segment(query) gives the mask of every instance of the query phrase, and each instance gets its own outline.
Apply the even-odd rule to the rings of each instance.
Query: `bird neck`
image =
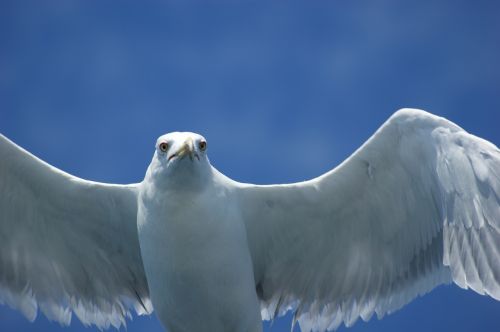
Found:
[[[212,182],[212,172],[211,167],[209,164],[208,167],[184,168],[178,167],[177,169],[167,170],[156,167],[149,167],[143,182],[148,187],[152,188],[156,193],[163,194],[175,193],[177,195],[182,193],[185,194],[196,194],[204,191],[208,185]]]

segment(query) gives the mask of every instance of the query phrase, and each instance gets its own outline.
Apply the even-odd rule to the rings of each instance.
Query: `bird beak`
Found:
[[[184,157],[185,155],[189,155],[190,159],[193,160],[194,148],[194,144],[192,139],[190,138],[188,138],[183,144],[179,150],[174,154],[176,155],[180,158]]]

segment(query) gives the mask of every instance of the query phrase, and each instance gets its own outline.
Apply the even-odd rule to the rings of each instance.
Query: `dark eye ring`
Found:
[[[202,151],[206,150],[207,145],[206,141],[200,141],[199,144],[199,149]]]
[[[159,144],[159,148],[162,152],[166,152],[168,149],[168,143],[164,142],[163,142]]]

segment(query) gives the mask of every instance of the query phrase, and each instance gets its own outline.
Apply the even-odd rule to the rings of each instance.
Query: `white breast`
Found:
[[[219,183],[215,182],[206,187],[202,192],[177,193],[161,192],[151,188],[141,191],[138,214],[139,236],[142,256],[155,311],[162,322],[171,332],[186,331],[261,331],[261,322],[250,255],[248,249],[245,229],[235,205],[231,204],[228,189]]]

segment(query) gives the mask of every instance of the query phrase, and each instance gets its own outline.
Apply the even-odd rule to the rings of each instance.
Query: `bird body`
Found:
[[[227,331],[258,332],[262,329],[258,300],[255,291],[252,263],[248,247],[244,223],[236,208],[228,184],[232,182],[203,161],[202,169],[196,168],[187,173],[177,175],[173,182],[162,174],[156,174],[153,168],[158,167],[153,161],[140,188],[138,210],[138,231],[144,265],[154,308],[165,326],[172,332],[189,331]],[[189,164],[175,167],[190,167],[194,161],[182,159],[176,162]],[[196,172],[204,172],[203,177],[192,176]]]
[[[470,134],[447,120],[419,110],[405,109],[397,112],[365,143],[339,166],[314,179],[293,184],[257,185],[235,182],[212,167],[207,156],[205,138],[195,133],[172,133],[160,136],[144,179],[140,184],[114,185],[82,180],[50,166],[0,135],[0,301],[20,310],[32,321],[40,310],[52,320],[69,325],[73,313],[85,324],[95,324],[101,328],[123,326],[131,308],[142,314],[154,311],[168,331],[262,332],[261,319],[272,319],[291,310],[302,331],[331,331],[343,324],[349,327],[360,318],[368,322],[374,314],[380,318],[399,309],[417,296],[425,294],[440,284],[452,282],[500,301],[500,150],[493,144]]]

